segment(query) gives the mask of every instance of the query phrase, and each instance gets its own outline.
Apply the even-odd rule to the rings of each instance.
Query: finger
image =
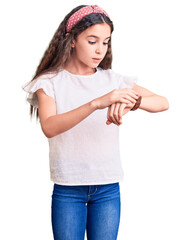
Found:
[[[108,108],[107,115],[107,119],[106,124],[108,124],[108,125],[112,123],[110,120],[110,115],[109,117],[110,113],[111,104]]]
[[[126,108],[131,108],[136,104],[134,103],[129,102],[131,103],[127,104]]]
[[[117,125],[120,125],[119,116],[119,109],[121,105],[121,103],[116,103],[114,110],[114,113],[113,113],[115,121],[116,121]]]
[[[128,92],[129,95],[133,98],[137,100],[139,96],[139,95],[132,92]]]
[[[112,122],[117,125],[117,123],[114,117],[114,111],[116,103],[115,105],[115,103],[111,105],[110,108],[109,118],[108,119]]]
[[[131,108],[126,107],[125,109],[124,107],[123,114],[124,115],[129,112]]]
[[[107,119],[109,119],[109,117],[111,105],[108,107],[107,115]]]
[[[107,125],[109,125],[113,122],[110,122],[108,119],[106,122]]]
[[[131,92],[138,96],[139,94],[139,93],[135,91],[132,89],[131,88]]]
[[[124,93],[126,90],[127,93],[131,93],[137,96],[140,96],[138,95],[140,94],[132,89],[128,88],[124,88],[119,90],[123,90]]]
[[[123,112],[125,108],[127,105],[123,103],[120,105],[120,106],[118,114],[119,116],[119,121],[122,125],[122,116],[124,115]]]
[[[135,104],[137,99],[138,99],[138,97],[137,98],[135,97],[135,95],[131,94],[130,95],[128,94],[124,96],[126,99],[129,100],[130,102]],[[133,98],[132,96],[134,96]],[[136,98],[136,99],[135,99]]]
[[[124,103],[128,105],[132,104],[130,100],[128,100],[124,97],[121,97],[119,101],[121,102],[119,103]]]
[[[132,109],[135,104],[130,103],[132,104],[126,106],[123,110],[123,114],[121,115],[124,115]]]

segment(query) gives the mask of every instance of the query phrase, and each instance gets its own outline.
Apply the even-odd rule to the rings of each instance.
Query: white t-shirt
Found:
[[[124,177],[124,173],[121,164],[119,144],[119,127],[113,123],[109,125],[106,124],[108,107],[104,109],[99,109],[95,111],[77,125],[67,131],[48,139],[49,145],[49,152],[50,174],[51,179],[54,183],[64,185],[96,185],[113,183],[123,181]],[[27,101],[34,106],[38,107],[38,102],[36,90],[42,88],[47,95],[55,99],[56,103],[56,114],[64,113],[72,110],[96,98],[106,94],[114,89],[129,88],[133,87],[134,82],[137,82],[137,78],[125,76],[115,73],[112,69],[104,70],[97,66],[95,74],[89,75],[78,75],[72,74],[64,69],[55,76],[52,74],[45,74],[26,84],[22,87],[24,91],[28,92]]]

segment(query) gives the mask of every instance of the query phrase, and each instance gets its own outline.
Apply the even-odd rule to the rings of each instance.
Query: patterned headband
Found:
[[[67,32],[71,32],[70,31],[80,20],[82,20],[82,18],[92,13],[103,13],[108,17],[110,18],[108,14],[101,8],[97,5],[90,5],[92,6],[87,6],[82,8],[77,11],[72,15],[70,17],[67,22],[66,29]]]

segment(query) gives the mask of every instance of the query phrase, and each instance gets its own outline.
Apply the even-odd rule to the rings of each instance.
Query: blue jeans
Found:
[[[120,211],[121,207],[120,194],[120,189],[119,182],[115,183],[100,185],[88,185],[70,186],[54,184],[54,187],[52,197],[51,215],[53,235],[55,240],[84,240],[85,232],[86,228],[87,240],[116,240],[120,221]]]

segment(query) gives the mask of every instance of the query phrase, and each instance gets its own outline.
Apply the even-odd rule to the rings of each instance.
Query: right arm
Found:
[[[51,97],[47,96],[43,90],[44,89],[38,89],[36,92],[38,99],[38,109],[41,126],[43,132],[47,138],[51,138],[70,129],[76,125],[87,117],[96,110],[105,108],[109,106],[115,102],[119,102],[130,103],[130,101],[135,101],[137,93],[132,90],[128,89],[114,90],[81,106],[68,112],[60,114],[56,114],[56,104],[55,100]]]
[[[44,133],[47,138],[51,138],[70,129],[76,125],[87,117],[97,109],[94,101],[89,102],[75,109],[65,113],[60,114],[56,114],[56,104],[54,99],[46,95],[42,89],[40,89],[36,91],[38,98],[38,108],[40,121],[43,133]]]

